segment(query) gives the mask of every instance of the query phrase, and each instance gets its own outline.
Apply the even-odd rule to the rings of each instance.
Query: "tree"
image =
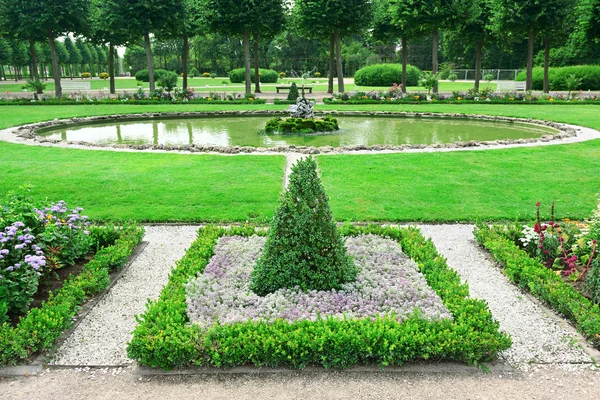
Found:
[[[251,0],[206,0],[206,20],[211,30],[218,32],[225,36],[229,35],[242,37],[244,46],[245,86],[246,95],[251,93],[250,41],[251,35],[259,29],[263,28],[270,32],[269,28],[264,28],[273,21],[279,21],[283,19],[284,5],[283,0],[263,0],[259,1]]]
[[[57,37],[62,36],[68,33],[79,34],[85,34],[89,24],[89,0],[21,0],[21,3],[27,6],[24,10],[27,14],[27,20],[33,22],[27,28],[43,33],[48,42],[51,51],[54,80],[55,82],[55,95],[58,97],[62,96],[62,89],[60,81],[60,75],[57,56],[54,41]],[[15,1],[10,1],[11,6]]]
[[[10,45],[6,39],[0,37],[0,70],[1,74],[0,79],[3,78],[5,82],[7,80],[5,71],[3,66],[10,64],[12,57],[12,49]]]
[[[475,48],[476,57],[475,66],[475,76],[474,89],[479,92],[480,84],[482,63],[483,49],[491,40],[492,36],[492,32],[490,28],[492,13],[489,0],[475,0],[474,5],[472,18],[462,24],[458,24],[451,30],[447,33],[449,40],[455,40],[460,41],[462,47],[467,47],[471,46]]]
[[[91,53],[89,49],[88,44],[81,39],[82,38],[77,38],[75,42],[75,46],[76,46],[81,56],[80,65],[81,63],[80,73],[87,72],[85,66],[87,65],[91,73],[91,68],[90,66],[92,58]]]
[[[532,76],[535,39],[536,34],[546,32],[548,35],[555,26],[550,26],[547,24],[557,24],[562,25],[563,12],[568,10],[570,0],[495,0],[489,3],[493,12],[492,17],[492,23],[497,35],[507,40],[512,41],[518,40],[524,36],[528,37],[528,49],[526,81],[526,90],[532,90]],[[546,43],[547,55],[549,51],[549,40]]]
[[[545,9],[539,20],[540,29],[544,40],[544,76],[543,91],[549,94],[549,70],[550,48],[552,40],[560,39],[564,40],[568,35],[568,28],[566,22],[569,15],[569,11],[574,7],[575,0],[545,0]]]
[[[120,26],[127,32],[129,38],[143,37],[147,60],[149,76],[149,86],[151,92],[155,90],[155,86],[154,67],[150,37],[151,33],[168,30],[169,25],[177,24],[181,17],[181,2],[177,0],[105,0],[105,7],[110,9],[115,22],[115,27]]]
[[[592,5],[590,15],[587,23],[587,27],[586,32],[589,38],[597,40],[600,39],[600,0],[595,0]]]
[[[139,71],[147,68],[146,63],[146,52],[144,48],[138,45],[133,44],[127,47],[123,57],[125,64],[128,68],[133,76]]]
[[[259,42],[268,39],[272,39],[280,33],[283,29],[286,19],[284,4],[282,0],[271,1],[271,4],[269,8],[270,13],[257,21],[252,26],[252,37],[254,41],[254,47],[253,52],[254,56],[255,78],[255,93],[261,93],[260,86],[259,61]]]
[[[259,295],[265,295],[280,289],[298,286],[302,291],[339,289],[343,283],[356,279],[356,267],[347,255],[343,241],[333,220],[326,195],[317,172],[315,159],[310,157],[299,161],[293,166],[288,188],[281,197],[278,208],[269,227],[264,251],[252,273],[252,290]]]
[[[320,38],[330,37],[330,60],[328,93],[333,93],[333,70],[337,69],[338,83],[338,91],[345,92],[341,54],[341,37],[368,29],[373,15],[371,1],[361,0],[298,0],[295,2],[297,21],[301,30],[307,37]],[[337,65],[334,69],[334,59],[337,59]]]
[[[16,82],[21,78],[21,68],[29,63],[29,56],[27,48],[25,42],[13,39],[8,41],[11,47],[11,58],[10,63],[13,67],[14,71],[14,76]]]
[[[68,74],[62,74],[60,69],[60,65],[67,67],[69,63],[70,57],[69,53],[66,47],[62,41],[55,40],[54,45],[58,63],[59,64],[58,69],[59,76],[65,76]],[[54,73],[54,66],[51,64],[53,75]]]
[[[78,72],[78,68],[76,68],[81,62],[83,58],[79,49],[73,41],[68,35],[64,40],[64,45],[68,52],[69,56],[70,78],[73,79]]]

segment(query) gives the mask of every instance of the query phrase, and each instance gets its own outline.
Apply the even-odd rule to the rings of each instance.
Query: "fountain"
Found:
[[[291,117],[284,119],[280,117],[274,118],[268,121],[265,128],[265,133],[290,134],[297,135],[321,133],[330,133],[339,130],[338,120],[332,117],[316,118],[314,114],[314,101],[301,97],[297,97],[296,104],[290,105],[287,111],[291,113]]]

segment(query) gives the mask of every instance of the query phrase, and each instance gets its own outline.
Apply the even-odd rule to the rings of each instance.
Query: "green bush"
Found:
[[[288,188],[283,195],[270,225],[264,251],[252,273],[252,288],[258,295],[265,295],[282,288],[300,287],[302,291],[339,289],[343,283],[354,280],[357,272],[353,263],[346,253],[346,249],[333,220],[326,195],[317,172],[316,161],[311,157],[299,161],[293,166]]]
[[[261,83],[277,83],[279,75],[276,71],[269,69],[259,69],[260,79]],[[241,83],[245,82],[245,68],[233,69],[235,70],[230,71],[229,76],[231,83]],[[254,83],[255,79],[254,68],[251,71],[251,82]]]
[[[549,90],[568,90],[567,83],[569,75],[574,75],[576,78],[581,79],[581,84],[574,90],[600,90],[600,65],[586,65],[582,66],[557,67],[549,68]],[[543,68],[539,67],[533,69],[532,81],[534,90],[543,90]],[[526,72],[522,71],[517,75],[516,81],[526,81]]]
[[[91,73],[89,72],[82,72],[81,74],[81,78],[85,78],[88,79],[92,77]]]
[[[186,312],[185,283],[204,271],[213,254],[218,238],[224,235],[265,235],[264,231],[256,231],[254,226],[234,227],[229,230],[214,226],[200,227],[198,238],[171,272],[169,279],[158,300],[150,301],[144,314],[138,318],[138,325],[128,346],[128,356],[143,365],[168,369],[190,365],[211,365],[219,367],[243,365],[304,367],[308,365],[320,365],[327,368],[344,368],[357,364],[400,365],[405,362],[419,360],[440,360],[464,362],[471,364],[493,360],[500,351],[512,346],[509,336],[499,331],[499,325],[492,317],[484,301],[470,298],[468,287],[437,252],[431,240],[425,239],[416,228],[397,228],[376,226],[360,227],[345,225],[340,232],[346,236],[374,234],[398,241],[404,252],[415,261],[432,289],[437,293],[453,316],[453,320],[428,322],[414,316],[400,322],[392,318],[358,319],[337,320],[329,318],[291,323],[287,321],[255,322],[232,324],[218,324],[203,333],[197,325],[189,323]]]
[[[98,73],[100,74],[98,75],[100,79],[105,80],[106,80],[110,77],[108,73],[106,72],[100,72],[102,73]]]
[[[148,71],[146,68],[145,70],[141,70],[136,73],[135,77],[137,81],[148,82],[149,82],[149,76]],[[171,72],[163,69],[155,69],[154,71],[154,75],[155,81],[158,81],[161,77],[169,72]]]
[[[267,121],[265,128],[265,132],[269,133],[292,134],[310,134],[318,132],[332,132],[340,129],[336,118],[328,116],[323,118],[310,118],[306,119],[300,118],[290,118],[282,119],[280,116]]]
[[[164,88],[165,91],[170,92],[177,86],[178,79],[178,75],[174,72],[169,71],[164,74],[160,75],[157,81],[157,86],[160,87]]]
[[[299,96],[298,88],[295,82],[292,82],[287,98],[287,100],[294,101],[294,103]]]
[[[363,86],[392,86],[394,83],[401,84],[402,80],[402,66],[397,64],[379,64],[377,65],[373,65],[362,68],[356,72],[354,77],[356,85]],[[407,65],[406,81],[407,86],[418,86],[421,71],[416,67],[411,65]]]
[[[475,239],[490,252],[495,260],[502,266],[506,276],[520,287],[528,290],[535,296],[547,302],[557,311],[573,322],[578,329],[596,348],[600,349],[600,306],[582,295],[567,283],[563,282],[562,278],[553,271],[543,265],[537,260],[531,257],[523,250],[517,246],[511,238],[506,237],[506,231],[503,226],[490,227],[486,225],[476,227]]]
[[[189,72],[188,75],[190,78],[194,78],[200,75],[200,74],[197,68],[193,67]]]
[[[68,329],[72,324],[73,318],[84,301],[91,296],[98,293],[106,288],[110,282],[109,273],[112,268],[123,265],[135,247],[141,242],[144,232],[143,228],[133,225],[129,225],[120,230],[121,234],[111,246],[99,250],[93,259],[86,265],[78,276],[69,278],[64,284],[62,288],[53,293],[47,301],[42,303],[40,308],[33,309],[13,327],[7,323],[0,324],[0,365],[10,365],[26,359],[38,352],[49,349],[53,346],[64,330]]]

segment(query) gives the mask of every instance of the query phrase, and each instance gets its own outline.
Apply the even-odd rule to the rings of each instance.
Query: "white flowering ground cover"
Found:
[[[358,271],[357,281],[344,284],[341,290],[301,292],[298,288],[282,289],[263,297],[257,295],[250,290],[251,274],[265,244],[265,237],[222,236],[215,246],[214,255],[202,273],[186,285],[187,313],[190,321],[205,329],[217,323],[226,324],[250,321],[272,321],[279,318],[290,321],[307,320],[314,321],[321,317],[332,317],[340,319],[356,319],[380,316],[391,316],[400,322],[417,312],[421,318],[432,321],[452,318],[439,296],[431,289],[415,263],[403,253],[397,242],[373,234],[347,238],[346,243],[348,253],[353,259]]]

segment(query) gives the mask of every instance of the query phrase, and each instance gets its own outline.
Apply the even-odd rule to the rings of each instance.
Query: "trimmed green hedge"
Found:
[[[399,85],[402,83],[402,66],[397,64],[377,64],[364,67],[357,71],[354,76],[355,84],[359,86],[391,86],[395,83]],[[419,79],[421,72],[417,67],[411,65],[407,65],[406,82],[407,86],[419,86]]]
[[[530,257],[525,251],[521,249],[507,236],[503,227],[478,226],[474,233],[477,241],[489,251],[497,262],[501,265],[508,278],[520,287],[528,289],[534,296],[549,303],[554,309],[573,322],[577,328],[596,348],[600,349],[600,307],[582,295],[567,283],[563,282],[562,278],[536,260]]]
[[[508,335],[499,331],[499,324],[494,320],[484,301],[469,298],[468,285],[461,283],[460,277],[437,252],[431,241],[425,239],[417,229],[384,228],[379,226],[357,227],[346,225],[342,230],[343,235],[377,234],[398,241],[406,254],[415,260],[428,283],[442,299],[455,319],[435,322],[424,321],[416,315],[401,322],[388,317],[384,318],[353,320],[324,319],[298,322],[276,321],[271,324],[250,322],[215,326],[203,333],[197,325],[189,323],[186,311],[185,283],[203,271],[213,254],[218,238],[224,235],[265,235],[251,226],[235,227],[230,230],[213,226],[200,228],[198,238],[173,270],[158,300],[148,302],[146,312],[137,319],[139,324],[127,349],[129,357],[146,366],[168,369],[190,365],[207,365],[222,367],[243,365],[304,367],[308,365],[320,365],[326,368],[345,368],[360,363],[365,364],[376,363],[382,366],[396,365],[415,360],[451,360],[473,364],[494,359],[497,353],[510,347],[511,341]]]
[[[149,82],[149,73],[147,69],[146,69],[138,71],[135,75],[136,81]],[[155,81],[158,81],[162,76],[167,74],[168,72],[172,72],[162,69],[155,69],[154,71],[154,75]]]
[[[0,326],[0,365],[13,365],[20,361],[25,360],[35,353],[52,348],[62,333],[72,325],[72,320],[85,300],[105,289],[110,283],[110,271],[121,269],[134,249],[140,242],[144,233],[144,229],[135,225],[130,225],[118,231],[118,237],[112,246],[100,249],[92,260],[86,264],[81,273],[75,277],[70,277],[63,286],[38,308],[33,309],[14,327],[6,323]]]
[[[600,90],[600,65],[585,65],[583,66],[555,67],[549,69],[549,89],[554,91],[563,90],[568,90],[565,83],[566,78],[572,74],[581,79],[581,85],[575,90]],[[532,81],[534,90],[543,90],[543,72],[544,70],[541,66],[533,69]],[[526,72],[523,71],[517,75],[516,81],[526,81]]]
[[[277,83],[279,76],[277,72],[273,70],[269,69],[259,69],[260,79],[260,83]],[[241,83],[245,82],[245,68],[233,69],[235,70],[230,71],[229,76],[231,83]],[[251,82],[254,83],[255,81],[255,73],[253,68],[251,71]]]
[[[132,105],[165,104],[213,104],[230,105],[245,104],[249,105],[256,104],[265,104],[267,100],[263,99],[245,100],[246,99],[233,100],[208,100],[205,98],[199,98],[194,100],[184,101],[158,100],[149,99],[145,100],[135,100],[121,101],[117,99],[114,100],[108,99],[92,101],[84,101],[86,102],[71,100],[46,100],[34,102],[30,100],[12,100],[6,101],[0,100],[0,106],[24,106],[66,105],[75,106],[75,105],[88,106],[107,104],[116,105]]]

